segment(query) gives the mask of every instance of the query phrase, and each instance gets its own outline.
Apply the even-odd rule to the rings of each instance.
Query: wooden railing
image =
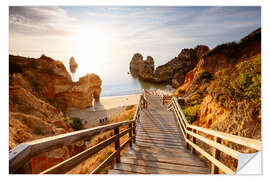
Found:
[[[84,140],[89,138],[95,135],[106,132],[110,130],[114,130],[114,135],[98,144],[93,146],[46,170],[40,174],[62,174],[67,172],[83,161],[102,150],[103,149],[113,143],[115,147],[115,151],[94,170],[93,169],[92,174],[98,173],[111,163],[112,163],[115,158],[116,162],[120,162],[120,152],[128,143],[131,147],[133,142],[135,144],[136,136],[136,126],[138,119],[139,121],[140,112],[142,108],[141,103],[143,96],[142,94],[139,99],[135,114],[132,120],[124,122],[115,123],[107,125],[82,130],[73,132],[50,137],[37,140],[20,144],[14,148],[9,152],[9,173],[11,174],[24,173],[28,174],[32,173],[30,159],[42,153],[46,152],[69,145],[80,140]],[[127,134],[129,132],[129,137],[127,141],[120,145],[120,138]],[[128,124],[128,129],[119,132],[119,128],[124,126]]]
[[[175,114],[177,118],[179,127],[182,133],[186,143],[187,148],[194,152],[196,151],[199,153],[211,162],[211,174],[217,174],[219,169],[223,171],[224,173],[229,174],[233,174],[235,173],[232,169],[220,162],[220,152],[226,153],[228,155],[234,158],[234,159],[238,159],[239,152],[235,150],[221,144],[221,140],[225,140],[257,150],[261,150],[261,141],[243,137],[238,136],[229,134],[200,127],[192,125],[188,123],[176,97],[173,97],[168,105],[168,110],[172,110]],[[197,140],[201,141],[214,148],[214,151],[210,154],[196,144]],[[213,140],[205,137],[199,134],[200,132],[209,135],[213,136]]]

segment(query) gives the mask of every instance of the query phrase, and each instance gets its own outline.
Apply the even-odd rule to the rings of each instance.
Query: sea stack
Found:
[[[75,73],[76,69],[77,69],[78,65],[75,60],[74,57],[71,57],[69,61],[70,71],[73,73]]]

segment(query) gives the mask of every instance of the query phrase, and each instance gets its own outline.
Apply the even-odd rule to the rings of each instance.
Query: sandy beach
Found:
[[[89,128],[101,125],[99,122],[99,119],[106,117],[109,119],[114,116],[125,110],[125,107],[130,105],[134,105],[138,103],[139,98],[140,94],[134,94],[132,95],[118,96],[112,97],[108,97],[100,98],[100,102],[94,104],[93,107],[88,108],[84,109],[73,109],[69,112],[67,114],[68,117],[78,117],[82,119],[85,128]]]

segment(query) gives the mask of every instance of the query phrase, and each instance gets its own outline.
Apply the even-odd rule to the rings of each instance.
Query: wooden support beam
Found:
[[[119,128],[118,127],[114,129],[114,134],[117,135],[118,138],[116,140],[114,146],[115,144],[115,151],[117,151],[119,149],[120,145],[119,132]],[[120,162],[120,152],[116,154],[116,161],[117,163]]]
[[[213,146],[213,150],[212,155],[215,159],[219,161],[220,159],[220,151],[214,147]],[[211,165],[211,174],[219,174],[219,169],[213,162]],[[215,142],[220,144],[221,142],[221,138],[215,137],[214,136],[214,140]]]
[[[133,134],[134,138],[133,139],[133,143],[136,143],[136,122],[133,122]]]
[[[196,144],[196,137],[192,136],[192,139],[191,139],[194,144]],[[191,151],[194,155],[196,152],[196,150],[192,147],[191,146]],[[197,133],[195,129],[192,129],[192,131],[195,135]]]
[[[132,128],[131,130],[132,126],[132,123],[129,123],[129,130],[130,128],[129,134],[129,138],[133,137],[132,136]],[[132,144],[132,141],[130,141],[129,145],[131,148]]]

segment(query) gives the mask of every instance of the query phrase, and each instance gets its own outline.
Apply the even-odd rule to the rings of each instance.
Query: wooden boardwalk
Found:
[[[186,174],[209,174],[210,172],[209,168],[195,155],[186,149],[186,144],[184,138],[177,128],[177,123],[175,117],[172,112],[167,110],[167,105],[162,105],[162,102],[158,96],[148,95],[146,97],[148,104],[148,108],[143,110],[141,113],[140,121],[136,130],[136,143],[125,152],[121,157],[120,162],[115,165],[114,169],[109,171],[110,174]]]

